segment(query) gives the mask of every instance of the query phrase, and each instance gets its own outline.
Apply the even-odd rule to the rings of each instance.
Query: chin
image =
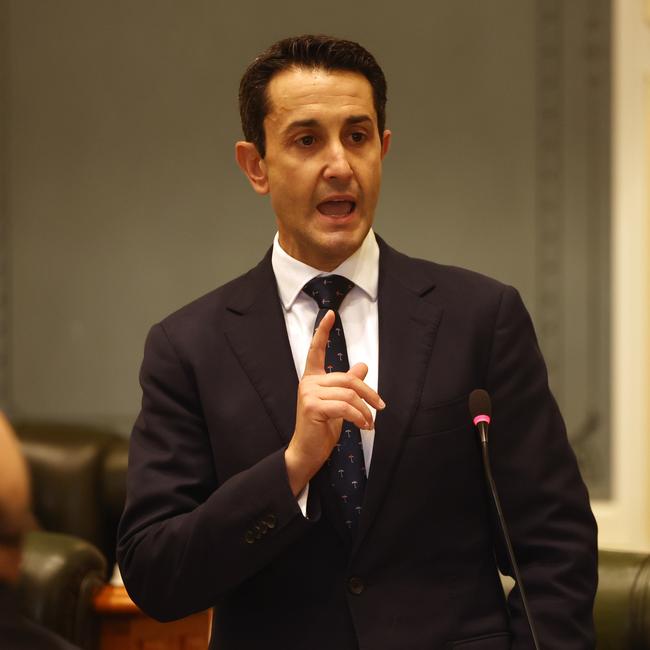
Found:
[[[351,233],[342,232],[332,234],[326,238],[326,241],[322,241],[319,247],[322,259],[329,260],[330,264],[333,268],[341,263],[355,252],[360,247],[363,242],[367,232],[359,233]]]

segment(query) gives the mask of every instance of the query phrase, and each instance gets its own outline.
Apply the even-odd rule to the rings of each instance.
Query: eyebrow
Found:
[[[290,123],[284,130],[284,132],[288,132],[295,128],[314,127],[321,125],[319,121],[310,117],[309,119],[297,120]],[[357,124],[365,122],[373,122],[369,115],[362,114],[360,115],[353,115],[345,119],[345,124]]]

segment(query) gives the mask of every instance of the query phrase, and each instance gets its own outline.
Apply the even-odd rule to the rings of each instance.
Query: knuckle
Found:
[[[339,375],[338,382],[338,384],[342,387],[349,387],[350,385],[349,376],[347,373],[343,372],[338,372],[335,374]]]
[[[304,409],[313,409],[315,405],[318,401],[314,396],[312,392],[308,390],[303,390],[299,395],[299,400],[301,404]]]
[[[315,416],[321,415],[323,410],[322,406],[318,400],[311,399],[306,402],[304,411],[305,410],[306,415]]]

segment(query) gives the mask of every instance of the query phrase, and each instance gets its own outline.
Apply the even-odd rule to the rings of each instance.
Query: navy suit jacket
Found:
[[[155,324],[148,336],[141,373],[143,405],[131,438],[127,500],[119,532],[118,558],[126,586],[135,603],[155,618],[169,620],[215,606],[211,648],[222,650],[270,648],[321,650],[431,650],[442,648],[497,650],[532,648],[516,586],[505,601],[496,566],[509,573],[486,491],[478,441],[466,408],[469,392],[486,387],[492,398],[491,454],[495,478],[543,649],[582,650],[594,648],[592,608],[596,584],[596,530],[588,499],[558,408],[549,390],[546,370],[529,317],[516,290],[474,272],[410,258],[379,241],[379,392],[388,407],[376,417],[376,436],[360,526],[351,543],[322,470],[310,483],[308,519],[303,517],[289,487],[283,455],[294,429],[298,383],[269,253],[256,268]]]

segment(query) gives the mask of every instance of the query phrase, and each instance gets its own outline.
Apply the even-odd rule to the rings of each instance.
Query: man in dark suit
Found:
[[[476,387],[485,387],[493,397],[492,451],[494,473],[543,649],[593,649],[592,606],[596,583],[595,526],[584,487],[553,397],[531,323],[516,290],[477,274],[406,257],[389,247],[371,229],[390,132],[385,129],[385,78],[372,56],[357,44],[324,37],[301,37],[278,42],[252,63],[241,81],[240,104],[246,141],[236,144],[237,160],[256,192],[269,195],[279,228],[272,248],[256,268],[155,324],[148,336],[141,376],[143,403],[131,440],[127,503],[120,527],[118,555],[126,586],[136,603],[156,618],[167,621],[215,605],[211,647],[223,650],[262,648],[345,650],[521,649],[532,647],[517,586],[505,602],[497,570],[511,572],[486,494],[478,444],[467,410],[468,394]]]

